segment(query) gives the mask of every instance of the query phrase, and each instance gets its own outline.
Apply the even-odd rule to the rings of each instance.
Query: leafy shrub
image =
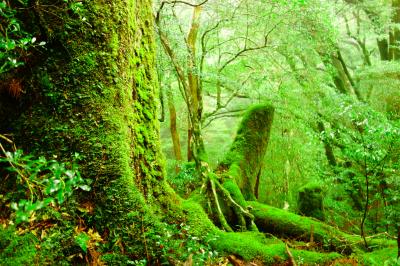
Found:
[[[202,179],[198,177],[198,174],[195,168],[195,163],[193,162],[186,162],[188,163],[183,163],[179,166],[180,170],[178,174],[169,178],[168,180],[171,185],[178,194],[184,197],[190,194],[190,192],[194,190],[197,186],[199,181]]]
[[[23,30],[21,22],[17,19],[16,14],[17,12],[15,8],[12,8],[8,2],[3,0],[4,1],[0,1],[0,31],[4,38],[0,38],[0,74],[25,64],[23,58],[28,55],[28,50],[35,46],[42,46],[46,44],[44,41],[38,43],[36,42],[37,38]],[[28,1],[18,1],[21,6],[26,7]]]
[[[60,163],[55,160],[48,160],[42,156],[36,159],[29,155],[24,155],[20,149],[14,152],[4,152],[5,157],[0,157],[0,163],[6,163],[10,166],[6,168],[14,174],[16,185],[16,191],[8,192],[5,197],[5,201],[9,201],[11,207],[15,212],[15,217],[16,223],[27,222],[32,215],[37,211],[51,204],[62,204],[72,194],[74,190],[79,189],[86,191],[90,191],[89,181],[82,178],[78,170],[77,164],[73,163]],[[79,158],[79,154],[75,153],[74,157],[75,161]]]
[[[153,241],[156,245],[153,256],[157,258],[161,258],[161,264],[170,264],[175,265],[180,262],[189,260],[190,257],[194,265],[204,265],[208,262],[210,262],[218,256],[218,253],[211,248],[210,242],[216,239],[214,235],[208,234],[201,238],[191,235],[191,231],[189,226],[183,223],[179,224],[180,225],[174,224],[162,223],[162,227],[155,231],[153,230],[146,232],[146,237]]]

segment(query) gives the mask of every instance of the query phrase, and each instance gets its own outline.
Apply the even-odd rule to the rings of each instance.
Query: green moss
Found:
[[[231,146],[230,150],[221,164],[222,168],[228,169],[228,175],[231,175],[241,190],[245,199],[248,200],[255,200],[258,195],[258,180],[261,170],[266,149],[269,141],[270,129],[272,124],[274,109],[271,104],[259,104],[251,107],[245,114],[241,122],[235,139]]]
[[[40,53],[37,64],[26,73],[26,93],[21,101],[27,105],[17,111],[10,109],[9,113],[18,113],[17,117],[7,124],[1,125],[0,132],[13,134],[16,144],[24,150],[37,155],[56,156],[61,160],[69,160],[75,151],[84,156],[79,166],[82,176],[93,180],[92,193],[80,196],[88,198],[96,204],[95,213],[86,222],[97,229],[102,234],[107,230],[110,244],[118,241],[124,243],[126,252],[133,251],[137,254],[143,255],[143,243],[131,235],[140,235],[140,229],[130,226],[141,223],[142,217],[152,217],[157,210],[153,202],[161,198],[165,205],[168,199],[163,180],[163,164],[159,146],[157,112],[158,91],[155,72],[154,41],[151,2],[146,0],[128,1],[87,1],[83,3],[86,21],[82,22],[81,17],[68,11],[68,5],[63,1],[44,0],[38,14],[24,14],[25,24],[32,24],[31,17],[41,17],[41,25],[49,34],[49,40],[45,40],[47,44],[46,57]],[[152,221],[146,218],[149,228]],[[134,212],[136,216],[126,216]]]
[[[282,241],[275,239],[268,239],[262,234],[254,232],[230,233],[224,233],[226,232],[220,234],[217,240],[212,243],[215,249],[220,250],[227,254],[235,254],[247,261],[258,259],[262,261],[267,265],[273,265],[283,263],[289,259],[288,254],[287,256],[285,245]],[[291,252],[295,258],[300,263],[300,259],[304,265],[314,265],[318,263],[326,263],[341,257],[338,253],[322,253],[300,250],[291,250]]]
[[[253,208],[252,212],[255,217],[255,222],[261,231],[270,233],[284,237],[294,237],[306,241],[310,240],[311,225],[314,227],[314,241],[315,241],[323,245],[326,250],[335,250],[343,254],[350,254],[353,252],[363,248],[362,241],[360,237],[356,235],[350,235],[324,223],[314,219],[298,215],[285,210],[280,209],[256,202],[248,202]]]
[[[182,202],[182,207],[187,214],[187,219],[186,223],[190,226],[193,235],[198,236],[204,236],[208,234],[219,234],[219,230],[211,221],[199,203],[198,203],[192,199],[190,200],[186,200]]]
[[[223,186],[230,194],[235,201],[240,205],[244,207],[248,206],[240,190],[240,189],[233,179],[225,179],[224,183],[223,181]]]
[[[303,250],[291,250],[291,252],[296,262],[300,265],[331,265],[334,260],[342,258],[343,257],[339,254],[334,252],[326,253],[322,253]]]
[[[361,260],[363,265],[369,265],[373,266],[384,265],[399,265],[400,261],[400,260],[397,260],[397,249],[394,245],[393,247],[389,248],[380,249],[369,253],[364,253],[362,256]]]
[[[18,266],[19,265],[28,265],[35,261],[35,257],[37,252],[35,246],[38,241],[36,237],[30,233],[28,233],[21,235],[17,234],[14,227],[10,227],[4,228],[0,224],[0,265]]]

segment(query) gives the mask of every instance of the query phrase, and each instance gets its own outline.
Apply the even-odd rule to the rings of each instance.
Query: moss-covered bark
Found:
[[[246,200],[255,200],[258,196],[258,190],[259,180],[269,139],[271,126],[273,120],[274,108],[270,105],[257,105],[250,108],[244,116],[242,120],[235,139],[226,157],[219,167],[221,170],[228,169],[228,175],[232,176],[239,187],[243,195]]]
[[[135,221],[152,213],[145,203],[156,199],[162,201],[165,191],[162,187],[163,171],[159,153],[158,124],[156,117],[157,93],[154,70],[154,47],[151,6],[151,1],[145,0],[110,1],[106,0],[84,1],[78,13],[67,1],[30,1],[30,6],[19,16],[26,28],[35,33],[39,40],[47,43],[44,49],[33,53],[24,68],[2,77],[7,82],[17,78],[22,85],[24,93],[13,105],[5,104],[10,96],[0,98],[3,114],[11,114],[0,118],[0,134],[11,134],[16,144],[25,151],[36,155],[55,156],[62,160],[70,160],[74,152],[81,154],[80,170],[84,178],[93,179],[92,190],[88,198],[96,203],[95,213],[91,220],[100,232],[109,231],[108,235],[117,239]],[[135,241],[141,243],[141,239],[126,236],[123,240],[133,245]]]

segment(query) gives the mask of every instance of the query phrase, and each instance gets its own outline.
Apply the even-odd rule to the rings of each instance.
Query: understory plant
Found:
[[[36,158],[31,155],[24,154],[22,150],[16,150],[12,152],[7,151],[0,145],[3,154],[0,158],[0,165],[4,166],[8,173],[4,175],[2,182],[2,201],[14,211],[15,223],[27,222],[34,216],[35,212],[50,205],[54,206],[64,203],[72,194],[74,190],[80,189],[86,192],[90,190],[90,181],[81,177],[76,162],[79,158],[79,153],[73,154],[74,162],[61,163],[54,159],[49,160],[42,156]]]

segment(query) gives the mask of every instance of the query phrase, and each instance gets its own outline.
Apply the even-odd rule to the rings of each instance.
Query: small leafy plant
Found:
[[[3,148],[4,157],[0,157],[0,163],[5,163],[9,165],[6,169],[15,174],[15,179],[18,191],[11,193],[5,197],[11,202],[10,206],[15,212],[15,223],[27,222],[35,212],[49,205],[62,204],[72,194],[74,190],[81,189],[85,191],[90,191],[89,181],[82,178],[80,174],[76,163],[61,163],[55,160],[48,160],[43,157],[35,158],[30,155],[24,155],[20,149],[13,152],[6,152]],[[79,154],[75,152],[74,157],[75,161],[79,159]]]
[[[36,37],[24,30],[21,23],[16,16],[17,10],[12,7],[8,1],[2,0],[4,1],[0,1],[0,62],[0,74],[25,64],[23,58],[28,54],[28,50],[32,47],[38,46],[42,46],[46,44],[44,41],[38,42]],[[26,1],[19,1],[19,4],[25,7],[27,5]]]
[[[190,226],[186,225],[185,223],[177,224],[173,224],[163,223],[162,226],[161,231],[149,231],[146,233],[147,237],[155,242],[157,246],[154,251],[153,257],[161,258],[161,263],[166,264],[170,263],[175,264],[189,260],[192,260],[193,265],[205,265],[211,262],[218,257],[218,253],[211,248],[210,242],[215,241],[216,239],[215,235],[209,234],[200,238],[192,235]]]

